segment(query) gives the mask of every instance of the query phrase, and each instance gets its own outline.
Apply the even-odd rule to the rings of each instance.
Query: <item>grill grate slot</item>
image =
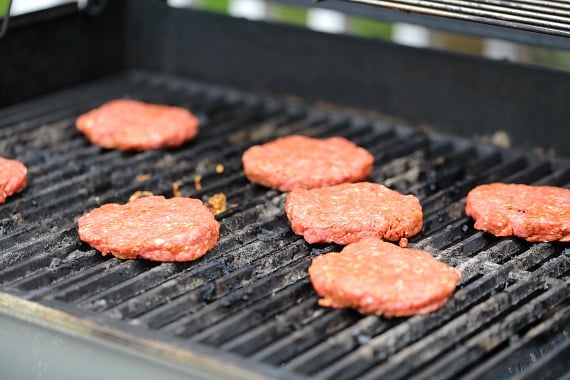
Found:
[[[240,357],[263,374],[268,365],[281,370],[284,379],[290,376],[347,379],[356,377],[427,378],[436,374],[454,378],[505,367],[495,358],[529,351],[523,343],[535,344],[534,334],[557,337],[565,319],[570,258],[564,244],[531,244],[515,238],[498,239],[474,229],[472,221],[464,215],[465,195],[477,184],[498,181],[570,186],[570,164],[482,145],[470,141],[423,132],[418,129],[363,118],[155,74],[138,73],[127,78],[115,78],[0,111],[0,154],[21,158],[29,167],[29,187],[0,207],[0,290],[28,299],[75,312],[86,319],[148,338],[156,337],[190,349],[205,346]],[[333,244],[309,245],[293,233],[284,212],[285,194],[249,183],[242,173],[241,155],[250,146],[295,133],[319,137],[344,136],[367,149],[375,156],[375,167],[369,179],[419,197],[424,211],[424,229],[409,241],[411,246],[428,250],[437,258],[463,270],[460,285],[443,309],[429,315],[390,320],[375,316],[362,316],[351,310],[332,310],[319,307],[306,272],[312,257],[341,248]],[[126,202],[135,191],[145,190],[171,197],[175,180],[183,195],[204,199],[223,191],[230,207],[216,217],[221,225],[220,240],[212,252],[192,263],[160,263],[104,257],[77,238],[77,217],[106,202]],[[118,96],[187,107],[200,117],[202,130],[196,140],[176,149],[129,153],[107,150],[90,145],[74,126],[76,115]],[[201,175],[201,188],[195,184],[195,176]],[[216,172],[217,164],[225,166],[222,173]]]

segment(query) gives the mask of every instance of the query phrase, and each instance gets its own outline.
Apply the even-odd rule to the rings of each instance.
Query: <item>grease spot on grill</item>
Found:
[[[468,232],[469,228],[469,226],[465,224],[463,224],[461,228],[464,233]]]

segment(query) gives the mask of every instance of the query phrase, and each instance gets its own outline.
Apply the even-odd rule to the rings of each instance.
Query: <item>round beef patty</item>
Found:
[[[334,308],[353,308],[363,314],[376,314],[388,317],[402,317],[432,312],[442,307],[453,292],[461,276],[458,270],[434,258],[426,251],[404,248],[376,239],[367,239],[348,245],[340,252],[332,252],[314,258],[308,270],[313,287],[321,298],[318,305]]]
[[[196,136],[198,132],[198,119],[184,108],[146,103],[127,99],[119,99],[107,103],[80,116],[76,122],[76,127],[94,144],[110,149],[118,149],[128,151],[134,150],[138,151],[156,149],[166,147],[177,147]]]
[[[219,239],[219,224],[209,210],[199,199],[177,197],[166,199],[162,196],[151,196],[136,199],[124,205],[116,204],[106,204],[89,212],[78,220],[78,232],[81,239],[105,255],[110,254],[122,259],[142,258],[155,261],[189,261],[197,259],[213,248]]]
[[[242,157],[243,166],[246,177],[252,182],[283,191],[290,191],[297,188],[313,188],[363,180],[369,175],[373,167],[374,158],[368,151],[341,137],[335,137],[320,139],[297,135],[286,136],[265,144],[254,146],[245,151]]]
[[[570,189],[550,186],[535,186],[519,184],[493,183],[478,186],[470,191],[467,196],[465,212],[475,220],[474,228],[500,236],[515,236],[523,238],[530,242],[570,241]]]
[[[6,198],[14,194],[23,190],[27,185],[27,167],[19,161],[0,157],[0,204],[5,203],[6,202]]]
[[[287,216],[295,233],[303,236],[308,243],[315,243],[332,242],[343,245],[356,242],[365,238],[374,237],[392,241],[396,241],[416,235],[422,228],[423,213],[418,198],[412,195],[403,195],[382,185],[368,182],[361,182],[313,189],[296,189],[288,194],[285,207]]]

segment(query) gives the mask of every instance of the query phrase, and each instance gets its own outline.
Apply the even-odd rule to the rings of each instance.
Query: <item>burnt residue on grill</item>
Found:
[[[103,81],[39,101],[30,116],[0,118],[0,153],[22,160],[29,168],[29,187],[0,207],[0,290],[63,310],[72,310],[84,318],[119,328],[127,325],[129,333],[175,340],[188,349],[205,345],[239,357],[262,374],[267,367],[280,368],[283,378],[442,378],[491,376],[520,371],[531,365],[523,360],[513,364],[512,357],[543,356],[567,343],[570,254],[564,244],[531,244],[515,238],[497,238],[473,229],[473,223],[463,212],[466,193],[477,184],[499,181],[569,186],[570,164],[432,133],[395,123],[250,94],[151,73],[141,72],[126,77]],[[285,194],[252,184],[242,175],[241,153],[250,146],[293,133],[322,137],[341,135],[368,149],[376,159],[370,180],[419,197],[424,211],[424,229],[410,241],[410,246],[425,249],[464,273],[457,290],[443,308],[431,314],[404,319],[363,316],[353,311],[320,308],[306,272],[312,257],[341,248],[331,244],[309,245],[292,231],[284,213]],[[205,199],[223,192],[229,206],[216,217],[221,224],[220,241],[212,252],[192,263],[160,263],[104,257],[77,238],[76,219],[91,209],[107,202],[125,203],[134,192],[143,191],[172,196],[174,182],[180,194]],[[199,115],[202,127],[197,138],[180,148],[134,153],[106,150],[89,144],[73,125],[78,114],[119,96],[186,107]],[[538,342],[553,342],[547,347]]]

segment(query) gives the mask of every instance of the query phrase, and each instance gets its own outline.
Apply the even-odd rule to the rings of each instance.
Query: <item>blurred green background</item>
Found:
[[[346,25],[348,33],[366,37],[390,39],[392,35],[392,28],[390,24],[361,18],[348,16]],[[308,15],[307,8],[277,3],[268,2],[269,6],[268,13],[268,19],[289,24],[304,26],[307,25]],[[192,2],[192,7],[208,11],[220,13],[229,13],[231,0],[201,0]]]
[[[6,12],[8,5],[8,0],[0,0],[0,17],[3,17]]]

